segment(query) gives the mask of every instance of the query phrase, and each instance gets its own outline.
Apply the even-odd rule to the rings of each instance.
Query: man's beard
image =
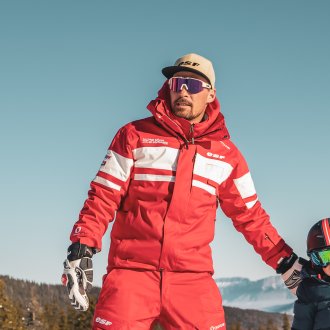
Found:
[[[175,101],[173,106],[172,109],[173,114],[177,116],[178,117],[183,118],[189,121],[193,120],[199,117],[202,112],[201,110],[199,113],[193,113],[192,109],[193,105],[192,102],[191,102],[185,98],[180,98]],[[188,112],[187,109],[181,109],[183,110],[177,109],[181,106],[191,107],[190,108],[190,110]],[[179,106],[176,105],[179,103]]]
[[[189,121],[196,119],[200,114],[201,113],[196,114],[190,113],[192,112],[186,113],[184,113],[180,111],[173,111],[174,115],[178,117],[183,118]]]

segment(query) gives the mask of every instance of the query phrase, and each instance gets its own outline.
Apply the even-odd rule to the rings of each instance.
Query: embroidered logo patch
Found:
[[[218,154],[216,154],[209,152],[207,152],[207,156],[212,157],[218,159],[223,159],[226,157]]]
[[[112,325],[112,322],[102,318],[98,317],[97,317],[95,321],[97,323],[103,324],[103,325],[107,326]]]
[[[168,142],[163,139],[157,138],[143,138],[142,141],[142,143],[147,144],[159,144],[168,145]]]

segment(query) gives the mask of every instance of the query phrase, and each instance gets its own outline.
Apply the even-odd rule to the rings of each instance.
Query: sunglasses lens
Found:
[[[315,251],[311,252],[310,256],[312,261],[316,266],[320,266],[324,267],[330,264],[330,248],[329,250]]]
[[[325,266],[330,263],[330,250],[323,250],[318,252],[319,258],[322,262],[323,265]]]
[[[194,79],[189,79],[188,84],[188,91],[193,94],[201,92],[203,89],[202,82],[200,80]]]
[[[187,78],[176,77],[172,77],[169,82],[169,85],[171,90],[177,92],[181,92],[182,88],[186,88],[187,89],[189,93],[195,94],[201,92],[203,89],[203,82],[197,79]]]

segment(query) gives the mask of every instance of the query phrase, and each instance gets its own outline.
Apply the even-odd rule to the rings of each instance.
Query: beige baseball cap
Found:
[[[213,67],[212,62],[205,58],[197,54],[192,53],[183,56],[176,60],[174,66],[166,67],[162,69],[162,72],[167,79],[171,78],[176,72],[185,71],[193,72],[198,74],[204,77],[209,81],[213,89],[215,85],[215,73]]]

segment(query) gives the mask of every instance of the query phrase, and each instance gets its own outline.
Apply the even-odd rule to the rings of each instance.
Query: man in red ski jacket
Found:
[[[72,305],[79,310],[85,310],[89,307],[86,292],[92,285],[92,255],[102,248],[102,238],[110,222],[115,219],[111,233],[111,245],[109,253],[107,270],[94,315],[93,329],[151,329],[154,323],[158,322],[166,329],[226,329],[221,295],[212,277],[213,267],[210,245],[214,237],[216,211],[219,204],[224,212],[267,264],[283,275],[286,285],[294,292],[300,280],[299,273],[301,267],[298,258],[279,235],[259,202],[247,164],[240,152],[230,139],[216,94],[214,69],[211,62],[198,54],[188,54],[178,59],[173,66],[166,67],[162,71],[167,79],[155,99],[147,107],[153,116],[129,123],[120,129],[114,138],[103,162],[91,185],[87,199],[70,236],[72,243],[68,249],[68,256],[64,264],[63,284],[67,286]]]

